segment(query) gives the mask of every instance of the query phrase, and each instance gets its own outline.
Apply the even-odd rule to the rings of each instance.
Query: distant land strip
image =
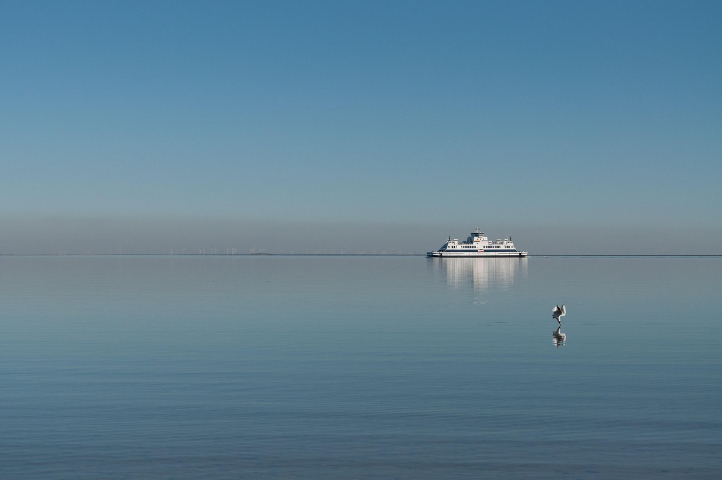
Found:
[[[74,256],[82,257],[95,256],[113,256],[120,257],[143,256],[172,256],[195,257],[240,257],[273,256],[308,256],[331,257],[395,257],[426,256],[426,253],[225,253],[211,254],[189,253],[108,253],[30,253],[24,254],[0,253],[0,257],[5,257]],[[722,257],[722,254],[529,254],[523,258],[534,257],[598,257],[621,258],[654,257],[687,258],[708,257]],[[467,257],[474,259],[480,258],[489,259],[516,259],[521,257],[513,256],[501,256],[497,257]],[[465,257],[453,257],[454,261]],[[443,258],[440,260],[449,260],[449,258]]]

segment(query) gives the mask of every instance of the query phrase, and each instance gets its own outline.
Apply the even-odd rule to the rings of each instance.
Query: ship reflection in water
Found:
[[[476,292],[485,292],[492,289],[507,290],[511,288],[517,275],[526,276],[528,259],[524,258],[513,258],[455,258],[429,259],[430,268],[436,270],[445,277],[449,286],[456,288],[472,285]]]

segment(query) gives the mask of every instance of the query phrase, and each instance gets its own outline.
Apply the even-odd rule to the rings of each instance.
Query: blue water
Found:
[[[523,259],[427,259],[419,257],[135,256],[80,257],[0,257],[0,479],[395,478],[722,478],[722,319],[719,312],[722,258],[654,258],[534,257]],[[561,325],[567,341],[555,343],[551,308],[565,302],[568,312]]]

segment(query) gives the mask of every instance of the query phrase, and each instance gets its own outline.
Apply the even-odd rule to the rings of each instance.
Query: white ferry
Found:
[[[477,227],[464,242],[460,242],[456,239],[450,239],[436,251],[427,252],[427,257],[441,257],[445,258],[452,257],[526,257],[529,253],[525,251],[520,251],[516,249],[510,237],[502,240],[490,241],[481,230]]]

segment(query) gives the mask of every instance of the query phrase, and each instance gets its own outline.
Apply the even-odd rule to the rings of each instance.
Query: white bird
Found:
[[[557,306],[553,308],[552,312],[552,316],[561,326],[561,317],[566,315],[566,309],[564,303],[560,308],[558,304]]]

